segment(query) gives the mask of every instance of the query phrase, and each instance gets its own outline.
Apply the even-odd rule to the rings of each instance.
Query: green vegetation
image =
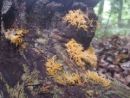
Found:
[[[106,36],[117,35],[115,34],[120,35],[129,35],[130,33],[130,27],[129,29],[130,23],[130,16],[129,12],[130,8],[130,1],[128,0],[101,0],[101,1],[95,8],[96,14],[98,14],[99,18],[99,29],[97,31],[96,36],[99,37]]]

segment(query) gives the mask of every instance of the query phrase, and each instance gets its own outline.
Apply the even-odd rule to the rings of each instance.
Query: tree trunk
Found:
[[[3,0],[1,0],[0,3],[0,24],[2,21],[2,13],[1,12],[2,8],[2,4]],[[0,32],[1,30],[1,24],[0,26]],[[1,35],[1,31],[0,33]]]
[[[123,0],[119,0],[119,5],[120,7],[118,13],[118,26],[121,27],[122,17],[123,4]]]
[[[101,0],[100,3],[99,10],[98,11],[98,15],[101,16],[102,16],[104,5],[104,0]]]

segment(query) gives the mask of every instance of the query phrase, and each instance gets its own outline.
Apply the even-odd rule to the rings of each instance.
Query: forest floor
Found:
[[[130,87],[130,40],[128,36],[127,37],[125,36],[111,36],[113,37],[109,37],[100,39],[94,39],[93,42],[95,48],[98,56],[98,66],[97,71],[100,73],[102,73],[113,78],[114,78],[119,81]]]

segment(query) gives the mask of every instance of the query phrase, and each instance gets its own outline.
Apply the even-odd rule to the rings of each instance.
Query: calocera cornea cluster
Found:
[[[24,36],[29,32],[27,30],[23,29],[9,29],[11,30],[6,30],[8,31],[3,34],[5,34],[5,38],[9,40],[11,43],[17,45],[15,46],[19,46],[23,44],[24,42],[24,38],[23,40]]]
[[[92,18],[89,18],[89,13],[84,13],[82,10],[78,9],[79,10],[70,10],[63,18],[64,21],[70,25],[77,28],[77,30],[83,29],[86,33],[86,31],[93,32],[95,31],[98,25],[97,20]]]
[[[66,50],[69,56],[78,66],[85,67],[86,63],[88,64],[89,63],[92,67],[96,67],[97,63],[97,57],[94,49],[91,45],[87,50],[84,50],[83,46],[75,41],[76,40],[72,39],[66,44]]]

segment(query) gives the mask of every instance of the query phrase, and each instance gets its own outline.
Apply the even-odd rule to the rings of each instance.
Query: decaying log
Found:
[[[112,85],[110,89],[106,90],[95,85],[91,85],[75,86],[77,85],[71,86],[67,86],[56,84],[50,81],[51,79],[47,76],[45,64],[48,58],[56,55],[64,65],[69,65],[73,66],[75,65],[69,58],[65,50],[65,45],[69,40],[74,39],[86,49],[89,48],[91,41],[95,34],[95,30],[96,22],[93,27],[89,26],[89,28],[87,31],[82,29],[77,30],[76,28],[63,22],[63,17],[71,10],[76,10],[80,9],[91,20],[97,21],[97,17],[94,12],[93,9],[100,0],[11,0],[13,1],[8,0],[0,0],[0,16],[2,20],[0,22],[3,26],[5,31],[8,29],[14,28],[19,29],[23,28],[29,31],[25,37],[25,41],[28,45],[25,50],[20,49],[20,47],[17,47],[8,40],[2,35],[0,42],[0,98],[67,98],[65,97],[72,98],[130,98],[130,89],[112,79]],[[6,10],[8,10],[2,15],[3,2],[6,1],[13,2]],[[76,70],[72,67],[70,67],[71,72]],[[82,72],[85,70],[79,69],[75,71]],[[88,90],[86,93],[86,89]]]

